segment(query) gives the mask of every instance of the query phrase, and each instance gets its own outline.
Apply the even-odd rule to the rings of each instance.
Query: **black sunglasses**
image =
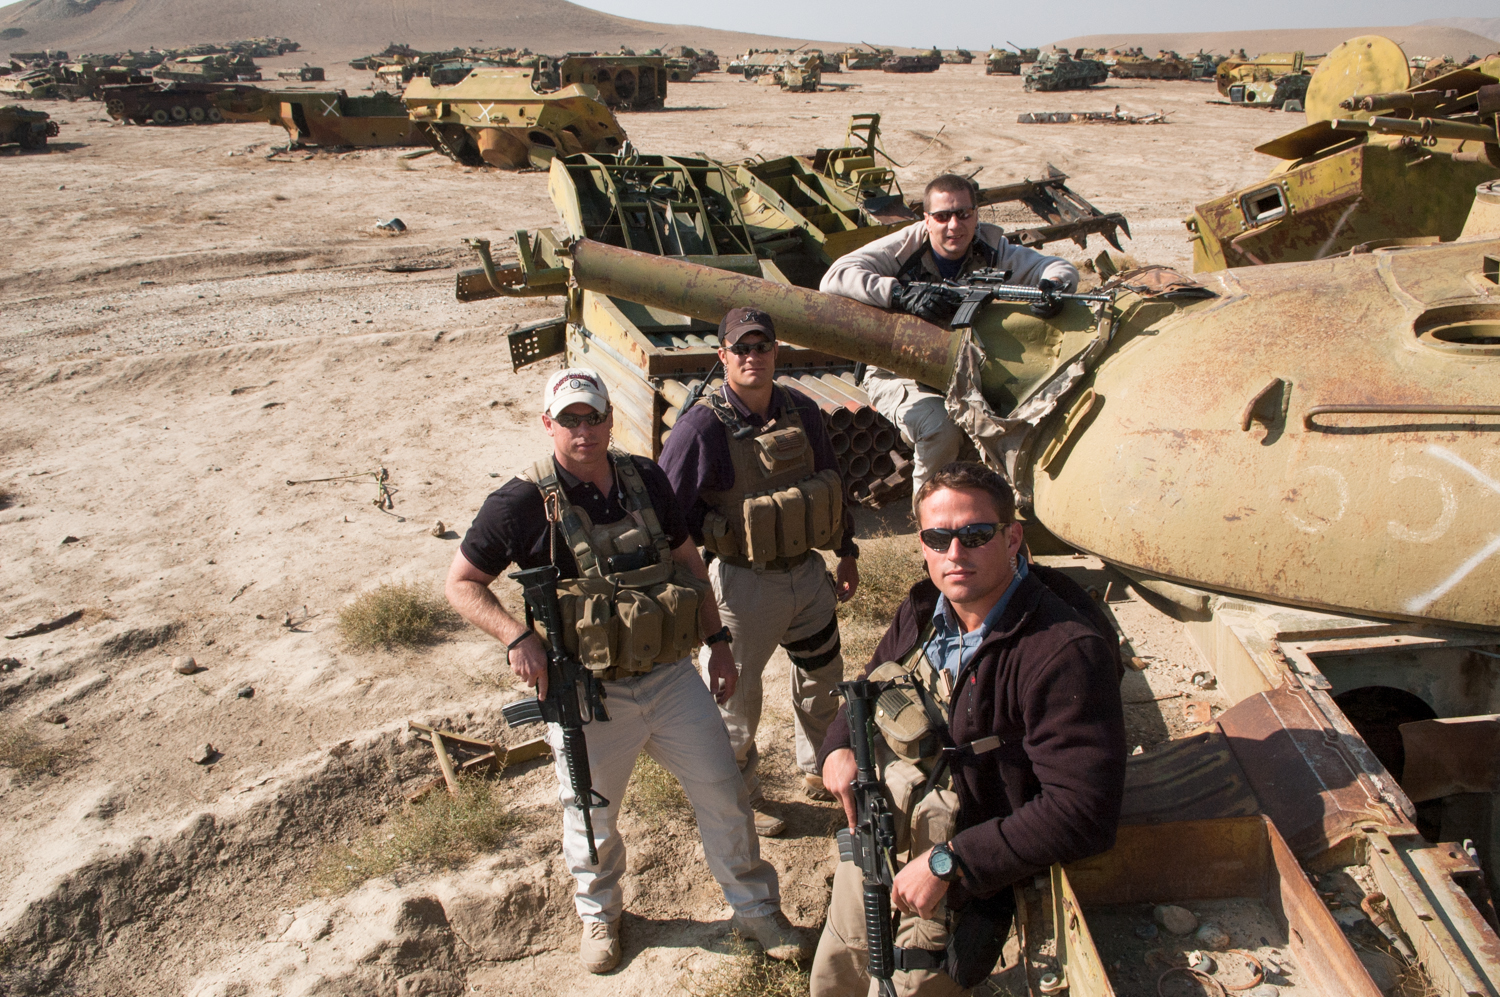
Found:
[[[770,353],[777,345],[775,340],[768,340],[755,343],[736,343],[725,348],[735,356],[744,357],[753,352],[762,355]]]
[[[928,216],[940,224],[947,224],[951,218],[956,218],[960,221],[966,221],[973,216],[975,209],[940,210],[928,212]]]
[[[956,529],[942,528],[931,528],[920,531],[919,536],[923,544],[934,551],[946,552],[949,548],[956,537],[964,548],[976,548],[984,546],[994,538],[1000,527],[998,523],[974,523]]]
[[[576,429],[581,423],[593,427],[600,425],[610,416],[611,412],[608,408],[605,412],[594,411],[586,414],[561,413],[551,418],[554,422],[567,429]]]

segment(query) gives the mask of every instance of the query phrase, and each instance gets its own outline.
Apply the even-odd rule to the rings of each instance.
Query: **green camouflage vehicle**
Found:
[[[1055,50],[1041,53],[1024,74],[1024,89],[1028,92],[1082,89],[1102,83],[1108,79],[1109,71],[1105,64],[1097,60],[1074,56],[1065,51]]]

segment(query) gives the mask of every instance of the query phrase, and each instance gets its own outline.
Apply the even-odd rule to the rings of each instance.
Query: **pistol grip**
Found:
[[[545,721],[541,702],[537,697],[504,706],[502,710],[503,717],[508,726],[515,727],[533,723],[539,723]]]

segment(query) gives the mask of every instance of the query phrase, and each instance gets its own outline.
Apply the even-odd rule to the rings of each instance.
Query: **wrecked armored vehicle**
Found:
[[[943,63],[941,54],[934,50],[928,54],[922,55],[893,56],[881,63],[881,70],[888,73],[923,73],[936,72]]]
[[[1040,53],[1038,57],[1024,72],[1024,88],[1027,92],[1082,89],[1105,82],[1109,74],[1108,68],[1101,62],[1087,58],[1077,58],[1065,51],[1054,50]]]
[[[578,83],[597,89],[597,99],[613,110],[655,110],[664,107],[667,88],[666,60],[662,57],[634,56],[590,56],[568,55],[558,62],[558,86],[565,87]]]
[[[227,121],[222,109],[224,101],[243,100],[258,104],[260,90],[248,84],[220,84],[169,82],[113,86],[105,86],[101,90],[107,113],[115,120],[143,125],[147,124],[164,125],[213,124]]]
[[[552,92],[539,93],[532,87],[532,69],[485,68],[472,71],[461,81],[450,86],[436,86],[423,77],[412,80],[402,97],[412,121],[420,125],[443,154],[465,165],[489,165],[511,169],[544,164],[556,155],[617,152],[627,139],[612,111],[596,98],[594,87],[574,84]]]
[[[344,90],[265,90],[255,89],[254,93],[228,92],[216,98],[216,105],[227,120],[238,121],[261,121],[286,129],[290,146],[316,146],[323,149],[422,146],[430,145],[430,135],[424,126],[411,120],[406,106],[400,97],[379,91],[369,95],[350,96]]]
[[[0,145],[14,144],[25,150],[42,149],[46,147],[48,138],[56,137],[60,131],[58,123],[51,120],[50,115],[45,112],[25,108],[15,105],[0,106]]]
[[[172,81],[192,83],[211,83],[245,81],[259,81],[262,77],[260,69],[248,55],[244,56],[220,54],[209,54],[170,59],[164,61],[152,69],[151,76],[158,81]]]
[[[1011,45],[1011,49],[994,48],[990,50],[986,59],[986,75],[1020,75],[1025,64],[1034,62],[1040,54],[1039,50],[1034,48],[1024,49],[1015,46],[1011,43],[1006,43]]]
[[[1271,83],[1285,76],[1311,75],[1325,56],[1320,55],[1308,56],[1302,51],[1285,53],[1269,53],[1259,55],[1252,59],[1240,55],[1228,58],[1219,63],[1215,70],[1216,85],[1221,95],[1232,100],[1231,87],[1237,85],[1262,84]]]
[[[1405,58],[1396,44],[1377,35],[1352,39],[1333,51],[1309,83],[1306,126],[1257,147],[1257,151],[1281,160],[1265,181],[1200,205],[1185,223],[1192,234],[1195,271],[1331,257],[1399,241],[1450,241],[1458,237],[1473,206],[1476,185],[1500,177],[1500,148],[1495,115],[1500,107],[1500,58],[1410,87]]]
[[[1141,49],[1137,48],[1117,55],[1109,71],[1112,76],[1123,79],[1157,79],[1168,80],[1189,79],[1192,75],[1192,63],[1182,59],[1176,52],[1162,50],[1155,58],[1145,56]]]
[[[0,97],[31,100],[55,98],[59,96],[57,79],[52,72],[45,70],[31,70],[22,73],[0,77]]]

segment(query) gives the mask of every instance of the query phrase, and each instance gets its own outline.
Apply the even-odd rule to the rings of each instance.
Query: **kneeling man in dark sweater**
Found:
[[[905,861],[893,882],[892,905],[901,911],[893,985],[897,995],[964,995],[992,969],[1014,912],[1012,886],[1053,865],[1093,855],[1112,847],[1120,811],[1126,758],[1118,652],[1082,591],[1056,572],[1027,562],[1011,489],[1001,476],[978,464],[954,462],[924,483],[916,499],[928,578],[913,587],[866,669],[875,679],[909,675],[903,686],[932,721],[920,739],[893,717],[884,697],[878,712],[885,780],[897,812],[898,848]],[[871,993],[860,869],[846,860],[837,868],[828,918],[811,970],[811,997]],[[855,762],[845,706],[830,727],[818,758],[824,784],[843,804],[853,827]]]

